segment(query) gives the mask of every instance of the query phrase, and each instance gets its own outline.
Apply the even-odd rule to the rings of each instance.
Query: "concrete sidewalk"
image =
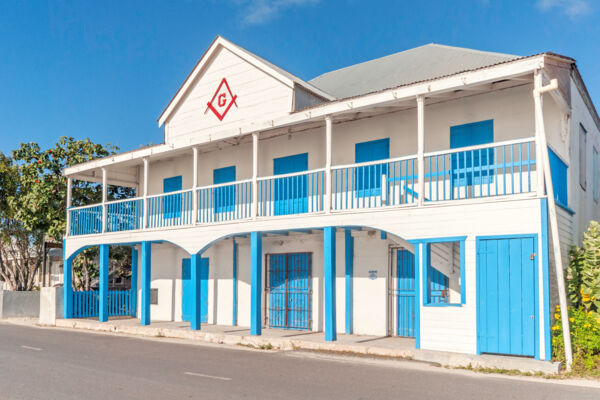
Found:
[[[148,326],[141,326],[139,319],[124,317],[114,317],[104,324],[94,319],[57,319],[55,326],[60,328],[79,329],[102,332],[150,337],[164,337],[203,341],[209,343],[247,346],[262,349],[272,349],[285,351],[294,350],[304,350],[383,357],[409,359],[452,367],[494,368],[534,373],[557,374],[560,369],[560,364],[526,358],[495,355],[475,355],[447,352],[415,349],[414,339],[406,338],[338,334],[338,340],[334,342],[325,342],[323,332],[309,332],[274,329],[263,329],[261,336],[251,336],[248,327],[203,324],[201,331],[191,331],[187,322],[153,322]],[[30,319],[30,323],[38,322]]]

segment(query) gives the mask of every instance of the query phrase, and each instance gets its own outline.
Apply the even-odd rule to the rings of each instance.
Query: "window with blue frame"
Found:
[[[451,174],[453,186],[467,186],[475,184],[485,184],[493,181],[494,167],[494,149],[488,149],[476,150],[453,153],[451,156]],[[493,128],[493,120],[488,120],[459,125],[450,127],[450,148],[455,149],[491,143],[494,141]]]
[[[381,195],[381,178],[383,174],[387,175],[387,164],[383,163],[356,168],[354,176],[355,180],[355,188],[357,196],[361,197]],[[389,159],[389,138],[357,143],[355,143],[355,162],[359,163]]]
[[[236,190],[235,185],[216,187],[213,192],[213,204],[215,213],[232,212],[235,208],[235,202]],[[222,184],[236,181],[236,166],[230,166],[213,170],[213,184]]]
[[[308,177],[304,175],[293,176],[275,179],[274,184],[274,215],[282,215],[304,213],[308,211]],[[274,175],[280,175],[296,173],[308,170],[308,152],[295,155],[277,158],[273,159],[273,165]]]
[[[464,248],[464,238],[452,238],[448,239],[438,239],[430,241],[424,243],[423,266],[424,281],[423,301],[425,306],[448,306],[465,304],[465,300],[466,294],[464,285],[465,273]]]
[[[182,203],[182,197],[181,193],[171,195],[163,196],[161,204],[164,219],[170,219],[177,218],[181,216]],[[163,193],[175,192],[182,190],[182,176],[176,176],[172,177],[163,179]]]
[[[567,174],[568,168],[567,166],[552,149],[548,148],[551,177],[555,200],[558,205],[567,208],[568,206],[568,172]]]

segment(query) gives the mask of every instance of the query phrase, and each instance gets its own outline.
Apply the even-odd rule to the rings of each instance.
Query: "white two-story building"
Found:
[[[598,200],[600,121],[573,59],[548,52],[524,57],[430,44],[324,74],[307,82],[218,36],[185,80],[159,118],[165,134],[164,143],[69,167],[63,173],[69,179],[104,183],[136,188],[135,198],[73,207],[68,197],[68,230],[65,240],[65,317],[97,316],[104,322],[111,315],[136,315],[144,325],[157,321],[189,321],[192,329],[201,329],[202,323],[248,327],[257,336],[263,327],[324,332],[326,340],[336,340],[338,333],[412,337],[416,348],[477,354],[496,353],[551,359],[551,307],[559,300],[549,226],[556,226],[564,260],[570,244],[579,243],[589,219],[600,219]],[[72,290],[72,260],[82,248],[100,246],[100,290],[96,294]],[[131,291],[108,291],[109,245],[131,244],[134,254]],[[550,165],[551,181],[543,165]],[[554,188],[550,199],[545,188]]]

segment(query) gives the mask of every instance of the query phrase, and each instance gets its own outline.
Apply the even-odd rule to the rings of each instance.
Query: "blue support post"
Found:
[[[192,311],[190,325],[191,330],[200,330],[201,322],[201,274],[201,255],[197,253],[190,256],[190,276],[193,288],[192,297]]]
[[[109,246],[105,244],[99,246],[99,314],[99,321],[104,322],[108,321],[108,295],[109,273]]]
[[[335,227],[324,227],[324,288],[325,310],[324,328],[326,341],[333,341],[337,340],[336,323],[336,293],[335,289],[336,271],[336,231]]]
[[[151,242],[145,241],[141,243],[142,264],[141,277],[141,308],[140,312],[141,316],[141,325],[150,325],[150,291],[151,269]]]
[[[132,252],[131,275],[131,287],[130,291],[131,311],[131,316],[136,318],[137,313],[138,283],[138,252],[136,248],[132,246]]]
[[[63,240],[63,271],[64,275],[63,294],[63,318],[67,319],[73,317],[73,299],[72,276],[72,263],[73,257],[65,258],[65,243]]]
[[[232,261],[233,265],[232,268],[233,272],[232,276],[233,292],[233,296],[232,325],[236,327],[238,318],[237,316],[238,310],[238,289],[237,291],[238,285],[237,279],[238,269],[238,246],[234,238],[232,248],[233,256],[232,254],[233,259]]]
[[[261,302],[262,284],[261,280],[262,266],[262,234],[259,232],[252,232],[251,235],[251,335],[261,335],[262,326],[261,307]]]
[[[351,230],[346,228],[345,233],[345,304],[345,330],[346,334],[353,334],[353,270],[354,262],[353,264],[354,252],[354,240],[351,234]]]

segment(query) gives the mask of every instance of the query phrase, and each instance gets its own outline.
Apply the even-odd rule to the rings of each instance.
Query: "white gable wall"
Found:
[[[193,84],[190,91],[167,122],[165,128],[165,140],[166,144],[189,143],[190,139],[210,141],[210,133],[219,130],[236,129],[240,126],[248,125],[255,121],[264,121],[287,114],[292,110],[293,88],[245,61],[226,48],[220,47]],[[236,104],[231,107],[222,122],[211,110],[207,110],[207,104],[212,98],[223,78],[226,78],[233,94],[237,95]]]

